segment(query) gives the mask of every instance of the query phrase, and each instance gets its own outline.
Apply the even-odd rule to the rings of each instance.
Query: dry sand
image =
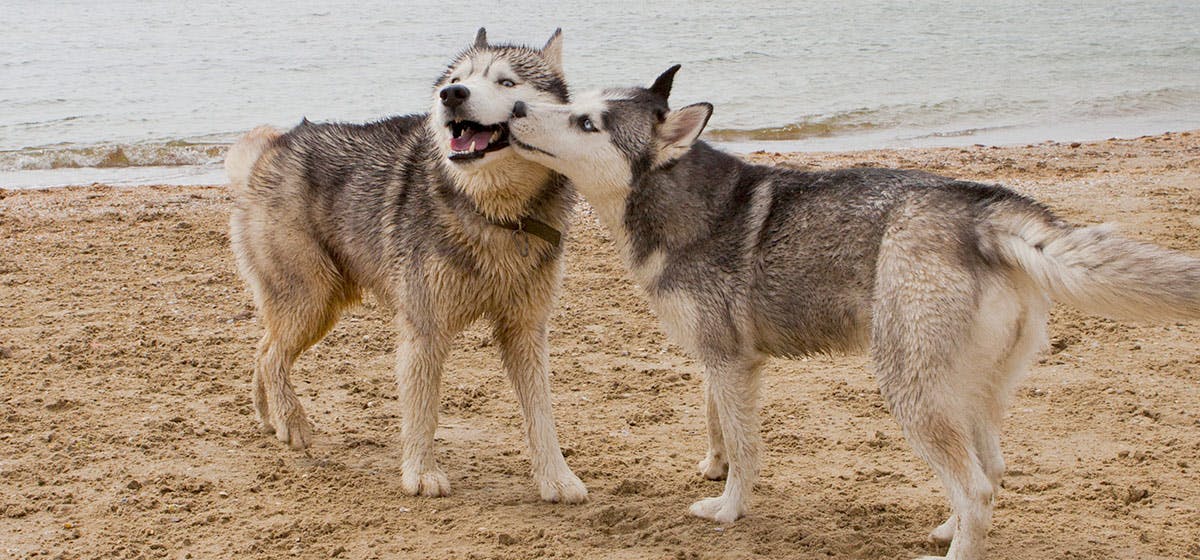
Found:
[[[591,490],[591,502],[578,506],[543,504],[531,482],[517,408],[485,329],[478,325],[461,335],[446,371],[438,444],[441,463],[451,477],[455,495],[442,499],[411,498],[400,493],[399,436],[390,329],[385,314],[370,303],[348,314],[329,337],[301,357],[293,376],[319,434],[310,453],[295,452],[258,432],[249,397],[249,364],[260,329],[231,259],[226,221],[231,199],[224,188],[91,187],[0,193],[0,557],[197,558],[752,558],[902,558],[939,551],[923,537],[948,513],[942,489],[910,451],[886,411],[863,357],[825,357],[768,363],[763,407],[766,457],[750,517],[724,528],[685,515],[691,501],[720,492],[721,483],[701,480],[694,467],[705,446],[698,366],[668,342],[620,266],[609,238],[583,207],[568,244],[568,276],[552,329],[555,412],[569,462]],[[1199,558],[1200,549],[1200,323],[1136,325],[1093,318],[1059,307],[1051,323],[1052,347],[1020,387],[1003,438],[1009,466],[989,542],[995,559]],[[804,168],[873,165],[908,167],[1007,185],[1041,199],[1077,223],[1120,222],[1131,236],[1200,255],[1200,137],[1200,132],[1093,143],[816,154],[754,154],[750,158]]]

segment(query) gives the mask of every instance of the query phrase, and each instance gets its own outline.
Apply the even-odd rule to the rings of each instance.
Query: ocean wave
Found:
[[[804,115],[797,120],[788,124],[748,129],[715,129],[707,132],[707,138],[722,142],[795,140],[818,137],[827,137],[909,126],[916,124],[944,123],[959,115],[967,114],[973,109],[958,100],[945,100],[934,103],[887,105],[875,107],[864,107],[823,114]]]
[[[1174,115],[1200,111],[1200,90],[1180,87],[1171,87],[1140,91],[1133,91],[1072,101],[1045,99],[1015,99],[993,96],[975,99],[947,99],[932,103],[881,105],[802,116],[791,123],[751,128],[719,128],[707,131],[706,137],[717,142],[785,141],[858,134],[891,129],[919,130],[931,137],[962,137],[1016,126],[1063,121],[1071,122],[1169,114]]]
[[[1169,87],[1143,91],[1126,92],[1116,95],[1096,97],[1077,101],[1072,105],[1072,112],[1084,116],[1105,117],[1134,115],[1146,113],[1200,108],[1200,90],[1180,87]]]
[[[215,164],[223,159],[229,145],[212,143],[197,143],[184,140],[173,140],[159,143],[119,144],[103,144],[83,146],[51,146],[5,151],[0,151],[0,171],[12,171],[81,168],[164,167]]]
[[[1000,125],[994,126],[976,127],[961,129],[934,132],[908,137],[910,139],[926,139],[949,138],[967,138],[999,131],[1018,128],[1018,125]]]
[[[880,112],[866,109],[840,112],[828,116],[820,115],[809,116],[789,124],[751,129],[715,129],[707,131],[706,136],[712,140],[721,142],[793,140],[806,138],[830,136],[857,131],[865,131],[889,126],[885,123],[873,120]]]

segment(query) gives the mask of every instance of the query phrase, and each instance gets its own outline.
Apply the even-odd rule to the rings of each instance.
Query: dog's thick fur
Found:
[[[522,408],[532,458],[533,476],[545,501],[581,502],[587,491],[562,458],[552,419],[548,368],[547,321],[560,286],[563,267],[561,246],[500,225],[535,219],[561,231],[567,227],[573,195],[564,178],[503,148],[463,161],[451,161],[451,121],[469,120],[488,125],[506,122],[515,100],[561,103],[568,101],[561,65],[561,36],[557,31],[543,49],[488,44],[482,29],[473,47],[460,54],[436,84],[430,114],[402,116],[362,125],[302,123],[285,134],[266,127],[253,130],[230,149],[226,163],[235,199],[230,234],[240,271],[251,288],[265,330],[254,365],[253,400],[265,430],[298,449],[311,445],[313,429],[287,376],[298,354],[321,339],[365,289],[394,311],[398,340],[396,369],[402,417],[402,489],[409,494],[440,496],[449,493],[449,480],[435,461],[434,446],[442,365],[454,335],[481,316],[491,319],[504,365]],[[449,84],[469,90],[470,97],[453,106],[444,101]]]
[[[767,356],[797,356],[870,347],[881,391],[915,451],[930,464],[945,486],[954,514],[930,536],[950,545],[947,558],[976,559],[985,556],[985,538],[1004,465],[999,446],[1000,423],[1011,389],[1046,343],[1046,324],[1052,298],[1087,311],[1116,318],[1165,320],[1200,318],[1200,259],[1117,236],[1107,227],[1072,227],[1042,205],[1002,187],[966,182],[916,171],[870,169],[806,172],[748,164],[696,140],[712,112],[711,104],[698,104],[669,112],[667,98],[675,67],[648,89],[608,90],[584,96],[569,106],[517,106],[510,124],[511,141],[519,153],[566,175],[598,212],[670,336],[704,364],[710,446],[699,470],[708,478],[728,477],[723,495],[694,503],[692,514],[728,523],[745,514],[758,467],[759,427],[756,405],[760,365]]]

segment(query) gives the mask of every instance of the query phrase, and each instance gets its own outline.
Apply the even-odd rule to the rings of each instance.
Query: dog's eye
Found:
[[[588,132],[598,132],[599,130],[592,121],[589,117],[584,116],[579,119],[578,125],[583,131]]]
[[[499,81],[499,84],[505,87],[515,87],[516,83],[512,80],[508,79],[503,79]]]

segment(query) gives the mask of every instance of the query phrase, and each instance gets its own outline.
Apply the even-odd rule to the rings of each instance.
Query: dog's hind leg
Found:
[[[881,392],[915,452],[930,465],[946,489],[953,515],[954,535],[945,559],[978,560],[986,556],[986,536],[990,526],[996,487],[977,446],[980,422],[989,421],[994,404],[981,414],[977,407],[994,394],[994,371],[1004,353],[978,351],[999,346],[1008,351],[1013,339],[995,340],[1000,333],[991,333],[992,338],[979,338],[978,318],[991,310],[980,310],[980,301],[989,293],[977,267],[953,248],[940,246],[922,234],[927,228],[914,226],[896,230],[894,238],[886,240],[878,260],[872,327],[872,353],[877,366],[877,377]],[[1011,329],[1012,321],[1001,319],[997,323]]]
[[[527,302],[523,309],[514,308],[502,311],[494,319],[494,332],[500,347],[502,362],[514,389],[522,410],[527,441],[530,448],[533,475],[542,499],[549,502],[580,503],[587,500],[587,489],[566,463],[561,452],[553,419],[548,361],[547,326],[549,306]]]
[[[706,381],[704,385],[704,396],[706,408],[706,420],[709,445],[705,458],[697,465],[701,475],[710,480],[721,480],[727,476],[728,464],[719,415],[714,397],[711,383]]]
[[[1050,303],[1037,289],[1021,279],[1013,279],[1010,287],[996,286],[982,298],[974,332],[975,348],[971,361],[984,368],[993,362],[995,367],[984,369],[973,394],[973,440],[976,452],[984,472],[996,490],[1000,488],[1005,468],[1000,442],[1002,420],[1014,387],[1025,375],[1037,355],[1046,345],[1046,324]],[[947,521],[930,533],[930,540],[942,544],[948,544],[952,541],[958,519],[952,514]]]
[[[919,418],[907,417],[900,421],[904,431],[917,454],[927,461],[941,480],[947,492],[954,513],[952,517],[956,524],[953,539],[945,558],[956,560],[980,560],[986,555],[985,538],[991,522],[993,494],[995,490],[974,448],[969,428],[953,418],[954,414],[925,407],[913,407],[919,410]]]
[[[952,506],[953,540],[945,558],[959,560],[979,560],[985,555],[984,540],[991,521],[992,497],[995,489],[976,450],[975,436],[962,394],[954,390],[951,380],[959,373],[945,368],[926,367],[898,370],[889,364],[880,366],[879,373],[882,392],[915,452],[929,464],[943,483]]]
[[[738,357],[706,365],[707,383],[719,420],[728,467],[726,484],[721,496],[703,499],[693,504],[689,509],[693,515],[723,523],[733,522],[748,512],[749,501],[758,472],[759,463],[760,431],[757,401],[759,391],[761,358]]]
[[[307,418],[289,377],[291,367],[300,353],[321,339],[336,322],[342,308],[353,296],[346,293],[345,287],[311,275],[287,275],[286,285],[270,281],[257,283],[271,291],[260,298],[260,311],[266,332],[259,345],[253,380],[254,384],[253,398],[265,431],[274,432],[278,439],[297,449],[303,449],[311,445],[313,426]]]
[[[342,309],[358,299],[358,288],[338,269],[322,244],[312,236],[313,225],[299,205],[307,186],[302,182],[284,180],[293,172],[276,158],[266,158],[257,165],[266,170],[251,188],[243,183],[235,186],[235,202],[230,218],[230,239],[239,270],[253,294],[265,332],[258,346],[254,365],[252,397],[264,430],[294,448],[303,449],[311,445],[313,428],[305,414],[289,378],[290,369],[300,353],[321,339],[336,322]]]

